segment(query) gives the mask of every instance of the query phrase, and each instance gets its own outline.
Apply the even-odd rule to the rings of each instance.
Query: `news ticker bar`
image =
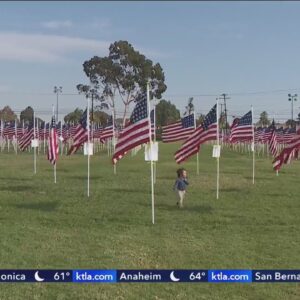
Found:
[[[171,270],[147,270],[143,269],[137,270],[86,270],[51,270],[35,269],[33,270],[0,270],[0,283],[8,282],[12,283],[21,282],[29,282],[42,283],[47,282],[98,283],[128,283],[132,282],[137,283],[155,283],[159,282],[180,283],[188,282],[191,283],[235,283],[286,282],[300,282],[300,270],[216,270],[201,270],[197,269],[181,270],[177,269]]]

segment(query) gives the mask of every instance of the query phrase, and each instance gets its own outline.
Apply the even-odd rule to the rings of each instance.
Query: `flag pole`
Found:
[[[196,169],[197,175],[199,175],[199,153],[197,150],[196,160],[197,160],[196,164],[197,162]],[[196,129],[196,118],[195,105],[194,108],[194,129]]]
[[[17,153],[18,144],[17,129],[17,119],[15,119],[15,140],[16,144],[15,149],[16,155]]]
[[[36,131],[35,124],[35,111],[33,111],[33,138],[35,142],[35,136],[36,138],[35,131]],[[34,143],[34,174],[36,174],[36,148]]]
[[[255,182],[255,144],[254,129],[254,119],[253,110],[253,106],[251,105],[252,121],[252,138],[253,140],[252,144],[253,160],[253,185]]]
[[[154,99],[154,105],[153,116],[154,126],[153,124],[154,128],[154,142],[156,142],[156,99]],[[154,185],[156,182],[156,162],[154,162]],[[151,125],[151,131],[152,129],[152,123]]]
[[[44,153],[45,155],[45,150],[46,142],[45,137],[46,139],[46,123],[45,121],[44,126],[43,139]]]
[[[56,159],[55,162],[53,166],[54,174],[54,182],[56,185],[57,180],[55,179],[57,178],[56,175]],[[55,112],[54,105],[52,105],[52,116],[55,116]],[[48,144],[48,150],[49,152],[49,148],[50,146],[48,142]],[[49,133],[49,137],[48,141],[50,141],[50,135]],[[49,129],[50,127],[51,126],[53,125],[51,124],[49,124]],[[56,139],[56,143],[58,142]],[[56,149],[53,150],[56,151]],[[56,131],[56,128],[55,129]]]
[[[113,136],[112,140],[113,146],[113,155],[115,152],[115,147],[116,143],[115,136],[115,122],[114,109],[112,109],[112,120]],[[116,165],[115,163],[114,165],[114,172],[115,176],[117,174]]]
[[[216,151],[219,151],[219,146],[220,148],[219,143],[219,111],[218,102],[218,98],[216,98],[216,110],[217,126],[217,146],[218,150]],[[216,198],[219,199],[219,155],[217,155],[217,193]]]
[[[149,84],[149,80],[147,83],[147,96],[148,114],[149,133],[150,151],[150,155],[151,173],[151,190],[152,208],[152,224],[156,223],[155,222],[154,205],[154,170],[153,166],[152,147],[152,135],[151,122],[150,111],[151,113],[150,106],[150,95]]]
[[[62,121],[61,121],[60,136],[60,144],[61,148],[60,146],[61,150],[61,157],[63,154],[63,142],[62,135],[63,137],[62,132]]]
[[[89,106],[89,98],[87,98],[87,131],[88,139],[87,148],[88,162],[88,166],[87,183],[87,195],[89,198],[90,194],[90,151],[89,150],[90,146],[90,128],[89,130],[90,123]]]

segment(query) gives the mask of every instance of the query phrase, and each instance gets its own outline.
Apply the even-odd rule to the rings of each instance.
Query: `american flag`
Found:
[[[300,149],[300,136],[298,135],[296,135],[286,146],[281,152],[274,160],[273,162],[273,166],[274,170],[278,171],[284,163],[285,164],[289,164],[292,158],[295,157],[295,154],[299,154],[298,153]]]
[[[143,93],[138,100],[137,98],[137,103],[131,115],[130,120],[126,127],[121,131],[112,160],[114,164],[119,160],[130,150],[139,145],[149,142],[149,126],[147,106],[147,97],[145,93]]]
[[[12,139],[13,135],[15,135],[15,122],[11,121],[13,122],[5,122],[4,125],[3,135],[9,139]]]
[[[209,140],[217,139],[217,124],[216,105],[215,105],[206,116],[204,120],[203,124],[196,128],[193,132],[182,145],[179,150],[175,154],[175,159],[177,163],[181,163],[191,156],[198,152],[201,144]]]
[[[271,133],[271,135],[269,141],[269,149],[271,153],[275,158],[278,152],[278,146],[276,130],[275,125],[274,119],[270,127]]]
[[[103,143],[108,139],[113,137],[113,118],[114,117],[110,116],[107,121],[107,123],[106,127],[104,127],[100,137],[100,141]]]
[[[68,155],[74,154],[81,146],[84,142],[86,142],[88,138],[87,131],[87,109],[86,109],[83,114],[76,128],[73,138],[73,143],[71,147],[68,152]]]
[[[56,125],[54,116],[52,116],[50,131],[50,133],[48,141],[48,149],[47,158],[51,164],[55,165],[58,158],[58,154],[59,150],[58,145],[58,139]]]
[[[96,139],[101,138],[102,133],[103,129],[103,127],[99,124],[95,124],[94,126],[93,137]]]
[[[230,137],[230,142],[235,143],[233,142],[242,141],[248,141],[253,139],[253,133],[252,116],[252,112],[250,111],[242,117],[236,124],[236,125],[232,127]]]
[[[34,131],[33,124],[31,123],[28,128],[26,133],[20,138],[18,142],[19,142],[19,146],[21,151],[23,151],[31,144],[31,140],[34,139]]]
[[[286,128],[283,132],[283,143],[288,143],[295,137],[296,133],[296,128]]]
[[[193,132],[195,128],[194,121],[194,114],[185,117],[181,119],[182,120],[162,127],[162,141],[166,143],[178,141],[187,139],[192,132]]]

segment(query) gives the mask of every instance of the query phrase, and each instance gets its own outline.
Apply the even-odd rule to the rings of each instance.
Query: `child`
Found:
[[[179,198],[179,204],[177,201],[177,206],[178,204],[181,209],[183,206],[183,201],[185,196],[186,190],[187,185],[189,184],[187,180],[187,171],[183,168],[177,170],[177,178],[174,186],[174,190],[177,191]]]

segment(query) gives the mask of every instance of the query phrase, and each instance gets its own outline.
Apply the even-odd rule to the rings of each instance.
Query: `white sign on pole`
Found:
[[[217,158],[221,157],[220,156],[221,146],[219,145],[215,145],[214,144],[213,149],[212,157]]]
[[[93,143],[84,143],[84,155],[93,155]],[[89,148],[88,146],[89,144]]]
[[[38,139],[34,139],[32,140],[31,141],[31,147],[34,148],[38,147],[39,146]]]
[[[145,161],[158,161],[158,144],[157,142],[153,142],[152,145],[152,147],[150,147],[150,144],[147,144],[145,147]],[[152,153],[151,151],[152,149]]]

